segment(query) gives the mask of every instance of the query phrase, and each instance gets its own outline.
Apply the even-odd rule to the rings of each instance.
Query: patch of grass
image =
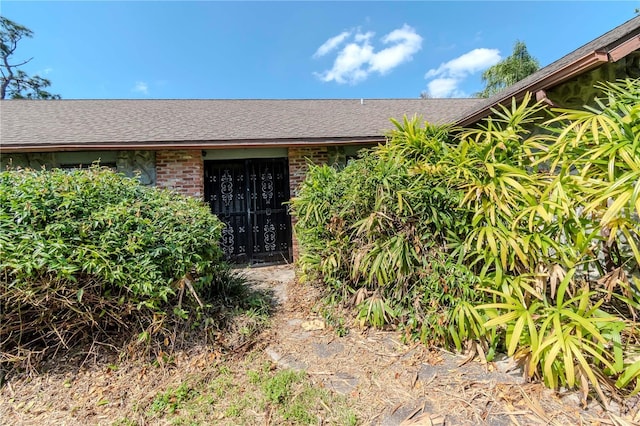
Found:
[[[285,404],[291,397],[292,387],[297,384],[303,379],[304,375],[300,373],[290,370],[284,370],[275,374],[274,376],[266,378],[262,385],[262,389],[266,401],[275,404]]]
[[[259,393],[256,392],[256,388],[245,388],[243,392],[236,394],[227,401],[228,405],[223,412],[225,417],[233,424],[251,424],[256,423],[256,413],[255,409],[258,407],[262,407]]]
[[[160,417],[167,414],[173,414],[184,405],[188,401],[194,398],[198,393],[185,383],[183,383],[175,389],[170,388],[165,392],[157,395],[154,399],[148,411],[152,416],[159,415]]]
[[[215,399],[224,397],[234,386],[234,379],[230,369],[226,366],[222,366],[218,368],[218,375],[213,379],[211,381],[208,387],[209,392],[211,393],[210,397],[212,400],[212,404]]]
[[[260,375],[255,372],[249,372],[250,380],[254,382],[259,381],[264,403],[275,408],[281,418],[295,424],[316,424],[326,422],[338,424],[351,424],[357,420],[355,414],[346,407],[346,400],[314,385],[305,373],[291,370],[282,370],[277,372],[264,372]]]
[[[347,399],[315,385],[305,373],[291,370],[274,370],[272,363],[257,359],[251,359],[235,365],[230,363],[213,366],[199,378],[194,377],[176,387],[157,394],[144,413],[142,422],[162,420],[167,423],[177,425],[211,424],[230,425],[253,424],[262,423],[262,416],[269,416],[272,424],[308,425],[313,424],[356,425],[357,421],[356,414],[350,407]],[[125,426],[136,424],[125,418],[114,424]]]
[[[225,416],[230,417],[239,417],[241,414],[242,410],[244,407],[239,404],[235,403],[228,407],[225,411]]]

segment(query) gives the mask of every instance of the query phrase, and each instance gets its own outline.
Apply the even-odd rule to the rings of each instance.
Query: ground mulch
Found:
[[[274,266],[243,271],[258,287],[271,291],[277,303],[270,325],[252,342],[225,349],[196,344],[188,351],[180,351],[151,362],[147,359],[123,359],[103,348],[87,348],[84,352],[62,355],[45,363],[37,374],[13,375],[0,390],[0,424],[25,425],[55,425],[110,424],[125,417],[143,424],[148,424],[141,412],[160,391],[179,384],[186,378],[205,375],[215,366],[226,365],[235,370],[246,368],[248,358],[253,363],[273,362],[275,368],[288,368],[306,371],[313,384],[345,396],[357,414],[361,424],[382,425],[627,425],[640,424],[640,404],[638,399],[611,402],[608,411],[597,401],[590,399],[585,402],[574,392],[554,392],[537,383],[528,383],[508,359],[487,363],[417,344],[403,343],[397,331],[364,329],[348,320],[340,327],[326,320],[319,302],[322,290],[316,287],[298,284],[291,266]],[[254,425],[269,424],[269,418],[256,412]],[[234,424],[221,418],[212,418],[208,424]]]

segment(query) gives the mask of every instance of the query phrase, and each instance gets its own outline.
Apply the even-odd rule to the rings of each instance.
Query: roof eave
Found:
[[[74,143],[62,143],[32,144],[1,146],[2,154],[16,153],[70,151],[84,151],[145,150],[149,151],[164,150],[193,150],[216,149],[245,148],[273,148],[306,147],[326,145],[338,146],[345,145],[361,145],[383,143],[387,140],[384,136],[376,136],[340,137],[321,137],[298,139],[254,139],[236,140],[170,141],[157,141],[141,142],[137,141],[127,142]]]
[[[535,93],[540,90],[544,90],[566,81],[582,73],[595,68],[607,62],[613,62],[611,55],[604,51],[594,51],[540,80],[535,81],[514,93],[501,97],[497,101],[474,113],[458,120],[455,124],[463,127],[471,125],[488,116],[493,108],[499,104],[502,105],[513,98],[519,101],[524,97],[527,92]],[[636,46],[632,51],[640,47],[640,38],[637,37],[628,41],[635,40]]]

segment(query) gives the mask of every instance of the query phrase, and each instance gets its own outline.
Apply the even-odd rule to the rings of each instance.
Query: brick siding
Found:
[[[289,176],[291,195],[293,198],[297,193],[298,188],[305,178],[308,168],[308,161],[310,161],[314,164],[327,164],[329,160],[328,150],[326,146],[321,146],[317,147],[288,148],[289,168]]]
[[[175,191],[180,194],[192,196],[199,199],[203,199],[204,193],[204,171],[202,153],[200,150],[174,150],[172,151],[158,151],[156,154],[156,184],[158,187],[167,188]]]
[[[328,150],[326,146],[324,147],[316,147],[288,148],[289,172],[289,180],[291,197],[296,197],[300,184],[304,181],[308,168],[308,161],[318,165],[323,164],[327,164],[329,160]],[[292,249],[293,259],[297,260],[299,256],[299,248],[297,239],[294,232],[292,240]],[[292,217],[292,226],[295,226],[295,217]]]

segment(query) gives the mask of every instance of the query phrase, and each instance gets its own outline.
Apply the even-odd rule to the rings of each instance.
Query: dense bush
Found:
[[[479,128],[464,135],[458,149],[459,154],[444,161],[456,172],[450,183],[465,192],[464,205],[473,211],[473,230],[465,237],[466,263],[481,266],[477,273],[492,300],[476,308],[489,318],[483,325],[497,331],[509,354],[522,362],[529,376],[542,378],[549,387],[580,385],[586,391],[589,382],[605,401],[600,384],[614,378],[616,388],[640,392],[639,326],[637,312],[640,307],[639,279],[640,245],[640,85],[637,80],[601,85],[604,96],[596,102],[598,107],[583,111],[553,110],[551,118],[544,121],[540,105],[530,106],[527,98],[521,105],[499,110]]]
[[[465,328],[468,303],[480,300],[474,289],[478,280],[460,260],[451,254],[450,241],[460,241],[468,231],[469,211],[459,208],[461,191],[452,191],[444,182],[416,172],[416,167],[433,161],[453,148],[448,141],[450,128],[443,126],[420,128],[416,121],[405,120],[392,135],[389,143],[364,154],[341,170],[326,166],[312,166],[298,196],[292,200],[292,208],[297,217],[296,234],[302,248],[300,266],[303,278],[321,278],[343,301],[350,300],[356,304],[360,321],[376,326],[392,323],[400,324],[408,337],[418,338],[427,343],[461,345],[463,340],[479,331],[476,327]]]
[[[140,185],[137,181],[96,166],[82,170],[11,170],[0,172],[0,340],[2,344],[2,361],[19,361],[35,350],[67,346],[89,338],[96,338],[96,333],[129,332],[145,332],[147,336],[157,330],[165,311],[184,317],[206,303],[206,298],[217,293],[211,285],[220,285],[220,276],[227,274],[218,245],[222,224],[201,201]]]
[[[398,123],[388,142],[342,170],[314,167],[293,205],[302,251],[300,266],[303,272],[327,283],[337,296],[354,292],[359,316],[373,325],[396,323],[424,341],[459,346],[466,340],[475,340],[477,349],[490,350],[499,346],[522,363],[529,377],[541,378],[551,387],[592,386],[602,396],[601,383],[610,383],[623,392],[640,392],[640,331],[637,314],[640,309],[640,82],[628,80],[599,86],[603,94],[596,107],[578,111],[546,109],[525,99],[522,103],[500,108],[477,128],[446,133],[447,127],[419,126],[416,120]]]

